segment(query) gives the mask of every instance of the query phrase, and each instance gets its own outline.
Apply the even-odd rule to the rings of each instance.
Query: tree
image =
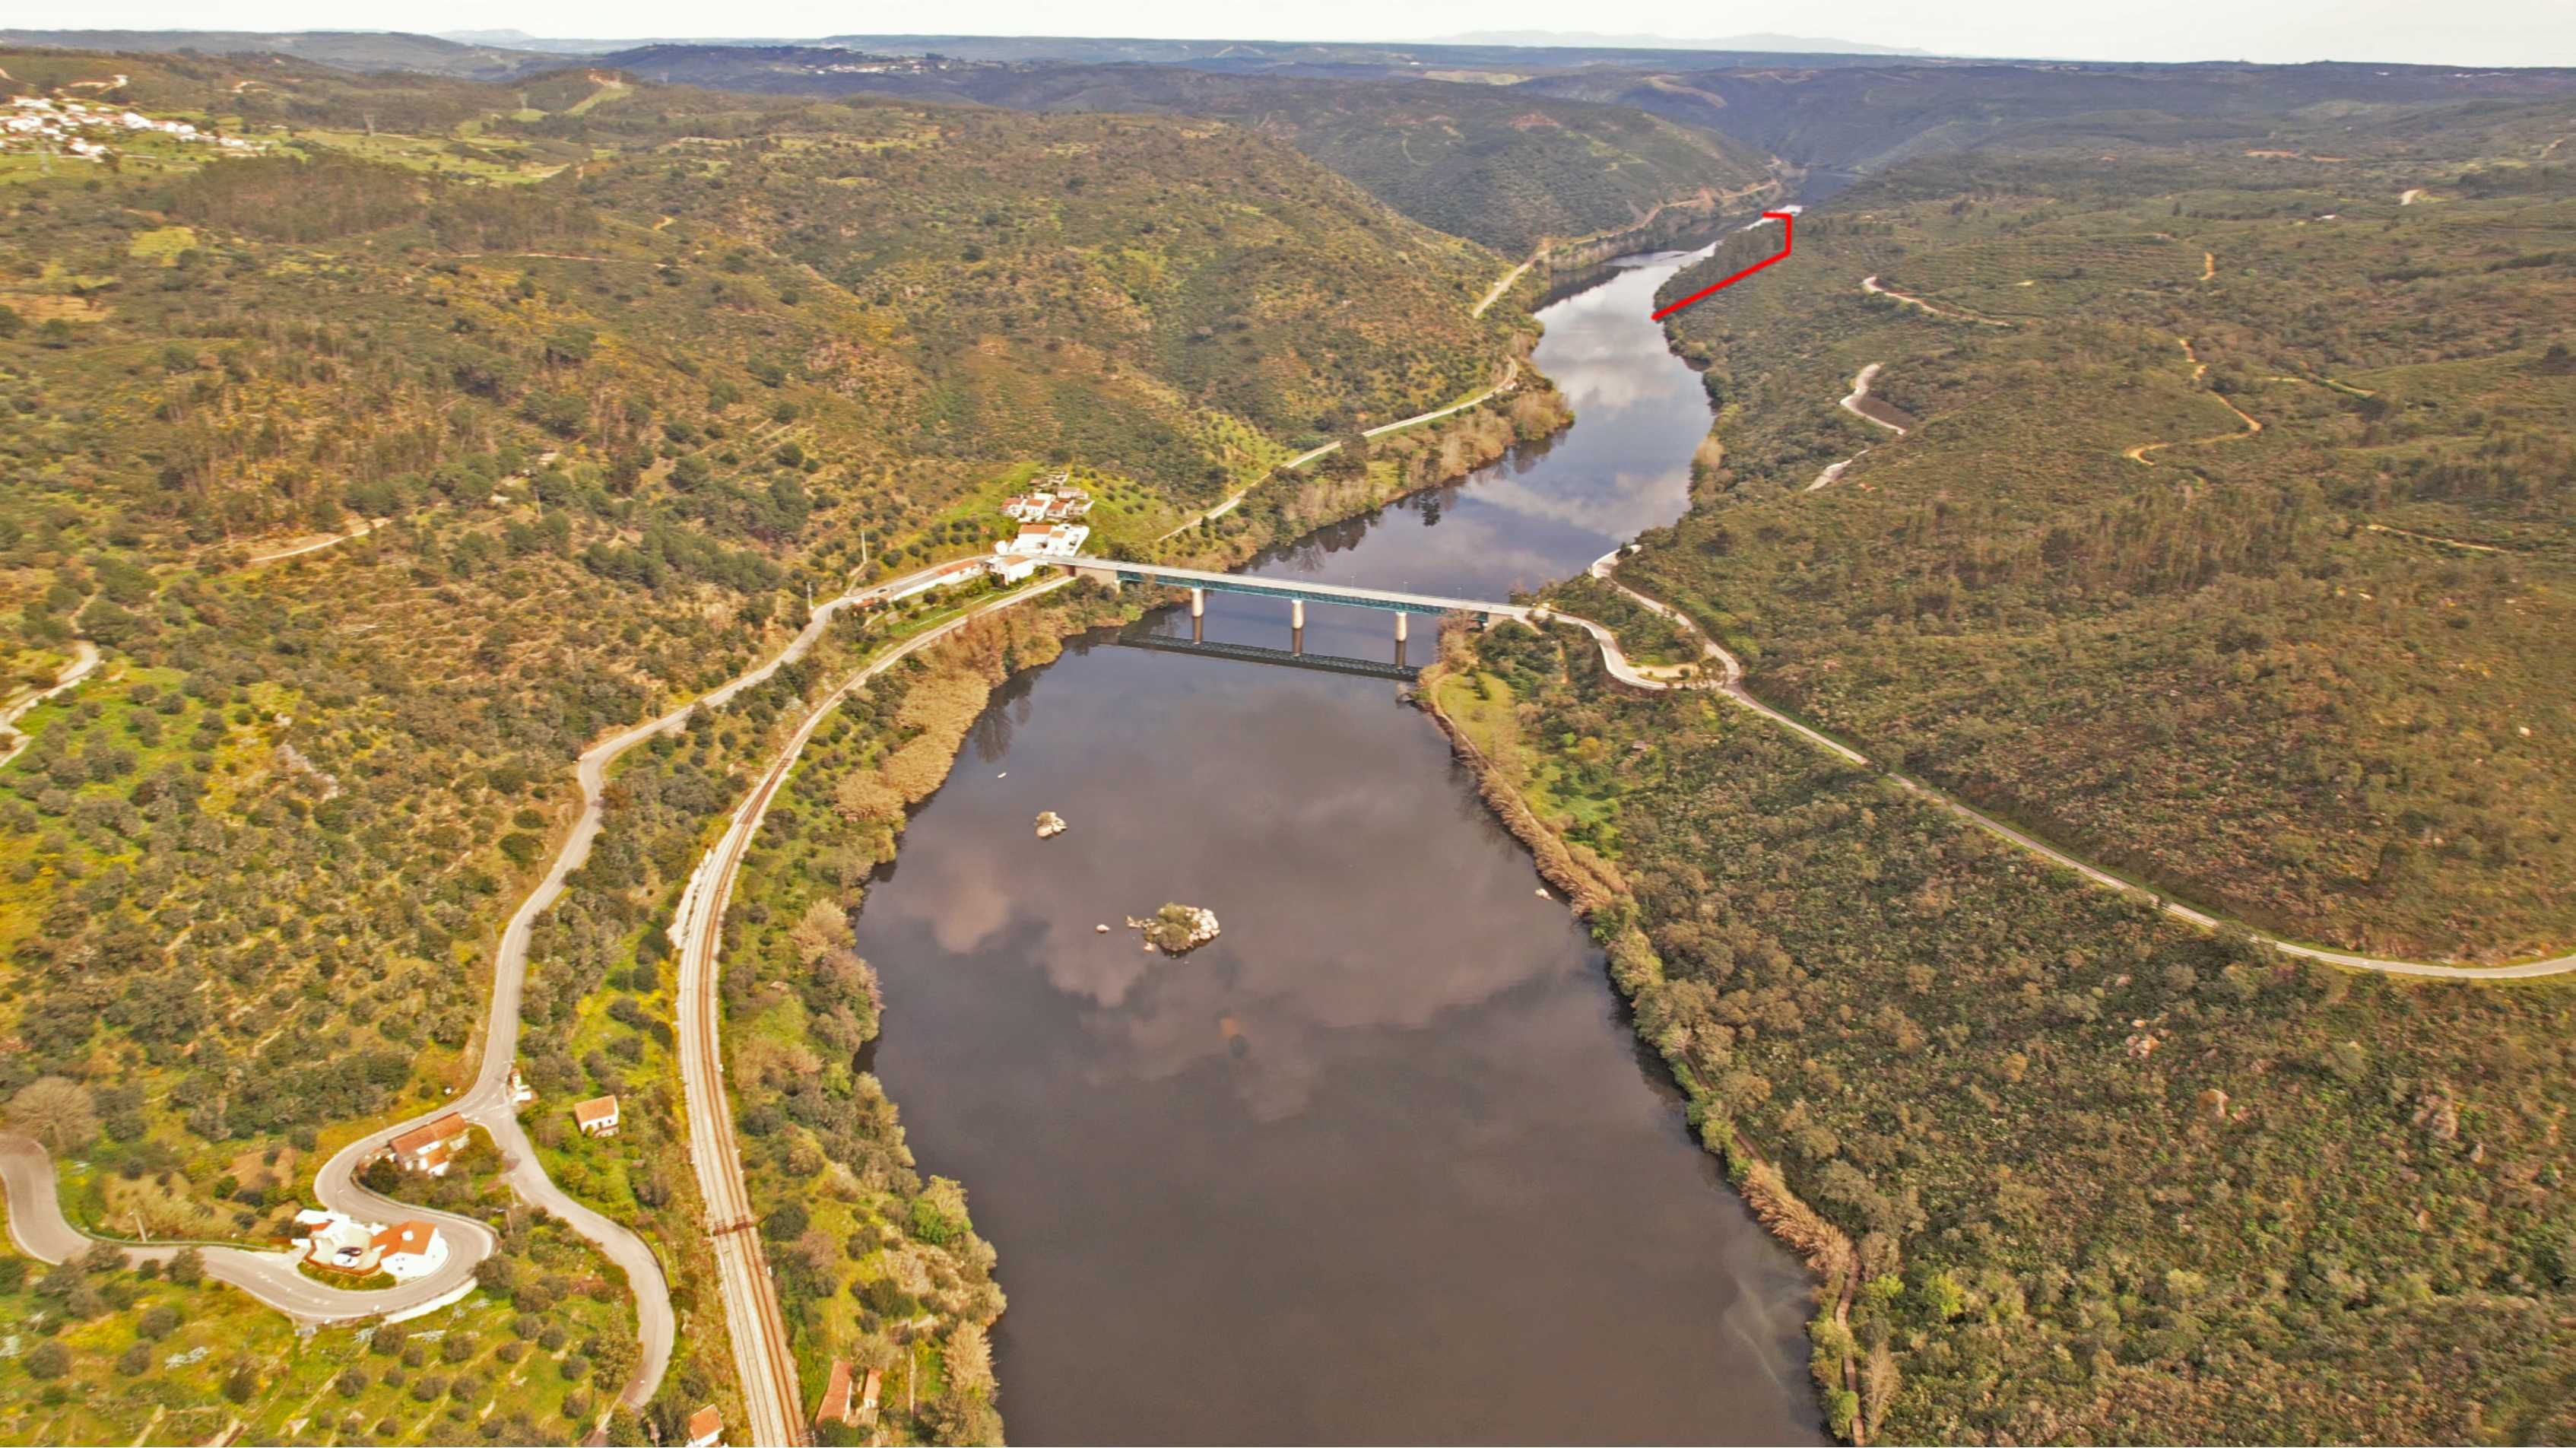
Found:
[[[100,1129],[88,1090],[59,1075],[40,1078],[20,1090],[10,1102],[8,1112],[12,1126],[49,1144],[57,1154],[65,1153],[94,1139]]]
[[[995,1381],[989,1338],[980,1324],[968,1321],[957,1324],[951,1335],[943,1356],[947,1384],[952,1394],[964,1398],[985,1398],[993,1392]]]
[[[39,1344],[28,1353],[26,1360],[27,1369],[32,1376],[47,1380],[59,1378],[70,1369],[70,1353],[59,1341],[49,1339]]]
[[[1326,462],[1329,470],[1339,476],[1357,477],[1365,475],[1370,457],[1370,444],[1364,433],[1355,430],[1341,438],[1338,450],[1328,456]]]
[[[183,1286],[196,1286],[203,1278],[203,1261],[201,1252],[196,1247],[185,1247],[171,1259],[166,1273],[173,1283]]]
[[[828,953],[852,945],[854,938],[844,908],[827,896],[817,896],[807,907],[791,930],[790,937],[803,964],[810,967]]]

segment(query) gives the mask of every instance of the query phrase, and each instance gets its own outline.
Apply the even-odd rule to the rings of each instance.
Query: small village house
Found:
[[[1091,531],[1087,525],[1067,523],[1046,524],[1024,523],[1013,538],[996,543],[995,554],[1041,557],[1069,557],[1079,554]]]
[[[428,1123],[395,1136],[389,1144],[390,1154],[396,1165],[404,1170],[443,1176],[457,1153],[466,1147],[470,1139],[470,1126],[459,1113],[449,1112]]]
[[[432,1274],[447,1263],[450,1248],[434,1223],[413,1219],[382,1227],[327,1210],[307,1209],[297,1212],[296,1222],[307,1229],[305,1261],[318,1268],[360,1278],[382,1271],[402,1282]]]
[[[686,1428],[687,1433],[686,1448],[715,1448],[722,1440],[722,1423],[719,1411],[715,1405],[709,1404],[698,1409],[689,1418]]]
[[[577,1103],[573,1109],[576,1125],[584,1135],[594,1137],[607,1137],[615,1135],[620,1122],[620,1111],[617,1096],[609,1095]]]
[[[851,1365],[848,1360],[836,1358],[832,1363],[827,1385],[814,1419],[817,1427],[834,1422],[847,1426],[855,1424],[852,1414],[852,1382]]]
[[[816,1426],[833,1423],[856,1428],[866,1428],[874,1424],[882,1388],[883,1370],[876,1368],[867,1369],[862,1385],[855,1384],[852,1366],[847,1359],[836,1359],[833,1363],[825,1392],[815,1417]],[[854,1397],[854,1384],[859,1387]]]

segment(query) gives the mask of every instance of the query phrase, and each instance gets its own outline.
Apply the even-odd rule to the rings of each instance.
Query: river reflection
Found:
[[[1488,812],[1435,730],[1383,682],[1086,644],[998,695],[951,780],[917,818],[859,920],[860,948],[883,972],[890,1011],[874,1065],[904,1110],[922,1168],[965,1180],[1012,1302],[995,1340],[1011,1436],[1047,1441],[1811,1441],[1817,1436],[1802,1335],[1806,1279],[1749,1218],[1687,1133],[1659,1066],[1645,1069],[1591,944]],[[1551,309],[1538,363],[1571,394],[1580,421],[1555,445],[1282,551],[1256,570],[1492,598],[1572,573],[1638,529],[1677,517],[1706,411],[1695,377],[1666,354],[1645,312],[1669,261],[1632,269]],[[1223,937],[1181,961],[1149,954],[1120,922],[1170,899],[1213,908]],[[1389,614],[1310,608],[1307,648],[1381,658],[1393,649]],[[1207,637],[1286,646],[1279,605],[1211,594]],[[1039,808],[1064,814],[1072,832],[1040,842],[1029,825]]]

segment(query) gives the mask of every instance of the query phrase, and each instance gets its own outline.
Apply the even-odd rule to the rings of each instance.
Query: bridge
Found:
[[[1302,655],[1306,604],[1310,602],[1374,609],[1396,614],[1395,638],[1400,647],[1406,641],[1410,616],[1466,613],[1491,621],[1502,617],[1528,623],[1534,614],[1530,607],[1507,603],[1246,575],[1079,556],[1054,560],[1078,577],[1094,579],[1116,587],[1132,582],[1189,589],[1194,641],[1201,635],[1206,592],[1215,591],[1286,600],[1291,605],[1292,655]]]

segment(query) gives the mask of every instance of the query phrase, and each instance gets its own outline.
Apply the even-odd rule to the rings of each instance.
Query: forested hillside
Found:
[[[2091,141],[2172,144],[2245,136],[2253,146],[2274,130],[2309,132],[2330,149],[2350,119],[2405,108],[2576,95],[2576,70],[2538,69],[2463,71],[2452,67],[2321,63],[2295,66],[1863,61],[1831,65],[1802,57],[1765,63],[1553,73],[1537,76],[1515,90],[1630,106],[1819,168],[1874,171],[1911,157],[2022,143],[2059,147]]]
[[[2287,936],[2427,958],[2510,959],[2576,944],[2576,778],[2565,762],[2575,730],[2558,664],[2576,649],[2569,436],[2576,412],[2576,173],[2545,158],[2571,111],[2554,105],[2283,135],[2276,144],[1992,152],[1902,165],[1800,226],[1795,258],[1674,317],[1676,345],[1706,364],[1725,454],[1692,517],[1633,562],[1630,575],[1685,603],[1747,654],[1756,691],[2085,855]],[[1913,429],[1901,437],[1837,404],[1873,363],[1872,404]],[[1715,280],[1733,252],[1672,281],[1668,298]]]
[[[1640,1031],[1688,1095],[1691,1122],[1774,1232],[1819,1272],[1812,1371],[1835,1434],[1866,1442],[2559,1442],[2575,1430],[2566,1368],[2576,1337],[2576,1217],[2564,1185],[2576,988],[2399,981],[2290,960],[2243,940],[2206,935],[2022,852],[1708,692],[1640,698],[1607,682],[1588,638],[1505,628],[1445,641],[1443,669],[1425,683],[1553,881],[1590,917]]]
[[[95,99],[250,142],[248,156],[138,139],[99,161],[0,154],[0,584],[12,691],[22,696],[95,647],[99,671],[18,721],[26,740],[0,773],[2,1094],[49,1075],[73,1082],[91,1114],[59,1147],[74,1218],[162,1237],[267,1240],[321,1158],[365,1123],[434,1103],[471,1064],[497,926],[561,838],[580,748],[741,670],[851,582],[990,547],[999,496],[1050,463],[1080,467],[1101,493],[1096,546],[1140,548],[1301,447],[1483,390],[1527,343],[1527,319],[1503,307],[1469,318],[1503,259],[1402,218],[1279,142],[1213,122],[712,96],[579,69],[499,89],[418,77],[357,77],[286,62],[0,53],[0,94]],[[599,990],[597,933],[650,965],[683,860],[600,859],[581,880],[579,921],[541,936],[536,970],[554,1010],[570,978]],[[660,849],[686,852],[699,822],[733,803],[737,767],[820,677],[807,667],[742,700],[714,772],[662,793]],[[538,1112],[559,1117],[574,1091],[661,1090],[655,1059],[543,1039]],[[706,1393],[730,1371],[720,1335],[696,1333],[670,1393]],[[450,1436],[427,1417],[395,1436]]]
[[[973,65],[921,71],[888,70],[849,53],[793,47],[659,46],[601,58],[639,74],[757,92],[825,94],[865,93],[974,101],[1029,111],[1164,112],[1217,117],[1284,140],[1419,222],[1521,256],[1548,240],[1578,238],[1633,226],[1667,206],[1714,214],[1745,209],[1772,177],[1762,153],[1631,108],[1551,99],[1492,85],[1417,79],[1343,81],[1213,73],[1171,65]]]

